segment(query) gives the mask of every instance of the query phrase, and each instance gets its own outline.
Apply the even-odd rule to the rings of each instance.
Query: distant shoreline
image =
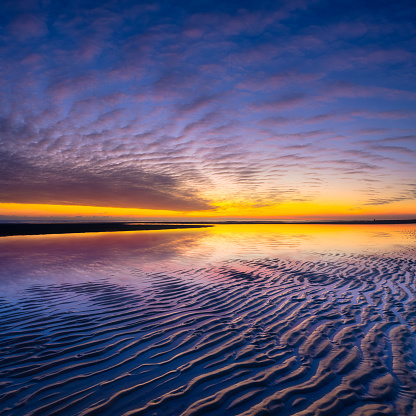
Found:
[[[215,222],[206,222],[208,224],[289,224],[293,225],[297,224],[310,225],[347,225],[386,224],[416,224],[416,219],[410,219],[408,220],[349,220],[341,221],[343,220],[331,221],[237,221]],[[203,224],[204,222],[197,222],[194,224]]]
[[[177,229],[200,228],[211,227],[207,224],[186,224],[172,223],[168,224],[156,223],[147,224],[141,223],[113,222],[99,223],[87,222],[89,223],[4,223],[0,223],[0,237],[13,236],[35,235],[58,234],[81,233],[111,232],[132,231],[157,230]]]
[[[64,223],[0,223],[0,237],[13,236],[56,234],[81,233],[108,232],[137,231],[200,228],[210,227],[214,225],[242,225],[246,224],[261,225],[356,225],[377,225],[400,224],[416,224],[416,219],[408,220],[376,220],[370,221],[366,220],[348,221],[301,221],[297,222],[291,221],[240,221],[186,222],[129,222],[95,222],[73,223],[68,222]]]

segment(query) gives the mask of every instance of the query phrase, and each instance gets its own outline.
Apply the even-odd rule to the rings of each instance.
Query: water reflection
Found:
[[[176,230],[129,232],[96,233],[26,236],[0,237],[0,289],[2,294],[6,296],[20,291],[33,284],[45,284],[82,282],[111,277],[116,283],[125,284],[132,281],[131,270],[137,268],[142,268],[146,265],[162,264],[170,259],[182,256],[184,251],[192,249],[204,235],[204,230]]]
[[[35,283],[45,284],[69,282],[81,282],[110,277],[116,283],[139,285],[143,283],[133,271],[140,269],[143,273],[182,268],[204,267],[208,264],[214,265],[219,262],[237,259],[250,259],[271,258],[284,256],[307,257],[316,253],[337,252],[393,252],[407,248],[413,249],[416,238],[416,225],[410,225],[218,225],[211,228],[199,229],[55,235],[7,237],[0,238],[0,288],[3,294],[7,296]]]
[[[214,227],[210,234],[211,246],[221,247],[219,251],[231,257],[236,256],[250,257],[254,255],[273,256],[281,253],[296,252],[297,254],[313,252],[317,250],[323,252],[332,252],[337,251],[345,253],[353,253],[366,251],[375,252],[397,249],[414,244],[416,240],[416,225],[288,225],[222,225]]]

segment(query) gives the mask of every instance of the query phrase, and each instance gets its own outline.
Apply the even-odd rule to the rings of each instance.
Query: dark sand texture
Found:
[[[162,272],[143,275],[137,270],[137,278],[148,281],[149,287],[142,292],[103,280],[89,283],[34,286],[24,292],[17,304],[2,300],[0,304],[1,335],[0,350],[0,414],[33,416],[62,415],[102,416],[163,415],[187,416],[208,415],[246,415],[347,416],[416,415],[415,331],[416,327],[416,262],[412,256],[366,255],[327,255],[320,260],[301,261],[280,259],[234,260],[203,269],[185,269],[169,274]]]
[[[156,223],[135,223],[113,222],[98,222],[94,223],[47,223],[43,224],[27,223],[0,223],[0,237],[4,236],[27,235],[56,234],[79,233],[104,232],[135,231],[150,230],[180,229],[183,228],[197,228],[208,227],[209,225],[194,224]]]

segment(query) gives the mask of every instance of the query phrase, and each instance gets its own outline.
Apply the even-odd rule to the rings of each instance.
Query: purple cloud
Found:
[[[31,14],[23,14],[18,16],[13,20],[9,23],[8,28],[9,33],[11,37],[20,41],[28,41],[37,38],[46,36],[48,34],[48,30],[47,26],[45,22],[39,15]]]
[[[354,181],[374,181],[377,191],[381,188],[380,177],[392,187],[402,189],[416,173],[413,155],[416,150],[414,55],[411,39],[415,32],[411,3],[403,14],[395,4],[381,4],[374,10],[357,1],[344,6],[338,14],[324,2],[303,0],[273,3],[191,2],[180,7],[172,2],[158,1],[147,4],[103,2],[57,5],[40,2],[6,2],[3,28],[0,33],[3,44],[0,56],[0,144],[2,153],[0,191],[4,201],[99,204],[184,210],[212,208],[214,199],[248,200],[257,206],[274,202],[307,200],[320,192],[330,197],[333,189],[355,190]],[[308,189],[309,177],[316,178],[313,196]]]

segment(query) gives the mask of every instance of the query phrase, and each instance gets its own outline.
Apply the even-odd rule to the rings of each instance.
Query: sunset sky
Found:
[[[12,0],[0,2],[0,220],[89,218],[93,219],[287,219],[416,218],[416,1],[321,1],[317,0],[257,1],[47,1]]]

